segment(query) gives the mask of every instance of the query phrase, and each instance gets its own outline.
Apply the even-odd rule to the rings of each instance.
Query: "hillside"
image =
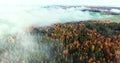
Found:
[[[41,29],[37,28],[34,29],[32,33],[34,32],[36,33],[37,31],[38,35],[42,33],[46,38],[46,40],[51,41],[60,42],[58,43],[62,44],[65,48],[62,53],[58,52],[59,55],[59,53],[61,54],[59,58],[62,60],[60,63],[92,63],[117,63],[118,61],[116,57],[117,54],[119,54],[120,46],[120,23],[107,21],[82,21],[78,22],[74,22],[62,23],[53,24],[52,26]]]
[[[87,21],[72,22],[62,23],[58,23],[47,26],[41,27],[30,27],[30,30],[24,33],[24,32],[19,34],[19,33],[14,34],[7,36],[1,40],[0,47],[0,57],[1,55],[0,62],[3,63],[1,62],[5,63],[9,62],[14,63],[51,63],[120,63],[120,23],[106,20],[100,21],[102,20],[95,21],[97,20],[91,20]]]

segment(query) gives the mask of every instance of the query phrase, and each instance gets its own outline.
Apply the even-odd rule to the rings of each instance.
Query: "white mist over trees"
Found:
[[[40,36],[39,37],[32,35],[30,35],[26,33],[27,29],[31,29],[31,27],[38,26],[43,26],[50,25],[54,23],[60,22],[64,23],[65,22],[78,21],[83,20],[100,19],[107,18],[105,19],[112,17],[111,15],[101,15],[100,13],[96,13],[93,15],[92,16],[91,12],[85,11],[87,12],[83,12],[79,10],[74,9],[76,8],[65,9],[57,8],[59,9],[49,8],[45,8],[37,6],[36,7],[26,6],[27,7],[21,6],[17,6],[9,7],[11,6],[6,6],[4,7],[0,7],[1,8],[0,13],[0,51],[1,55],[0,56],[0,60],[1,62],[12,63],[25,63],[23,62],[30,63],[32,60],[33,62],[34,63],[38,63],[35,61],[41,62],[41,60],[46,60],[46,59],[50,60],[47,63],[50,61],[52,61],[47,58],[53,58],[51,59],[54,60],[52,63],[59,63],[55,61],[57,56],[53,53],[55,48],[60,46],[61,48],[61,45],[57,43],[53,42],[49,44],[49,41],[45,43],[41,43],[43,42],[41,41],[45,39],[41,39],[39,38],[43,36]],[[61,50],[63,50],[65,48],[62,46]],[[49,54],[48,56],[44,56],[44,55]],[[54,45],[56,46],[51,46],[51,44]],[[18,34],[18,39],[17,37]],[[38,44],[39,42],[39,46]]]

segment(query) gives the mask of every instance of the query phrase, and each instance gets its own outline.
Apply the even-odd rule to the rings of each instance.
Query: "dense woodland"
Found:
[[[40,45],[35,47],[37,47],[37,49],[32,49],[35,51],[29,51],[31,55],[29,56],[31,57],[22,59],[21,55],[20,58],[18,55],[17,59],[18,58],[21,59],[21,60],[20,61],[14,60],[12,63],[16,62],[21,63],[21,62],[22,61],[22,63],[119,63],[120,57],[120,23],[107,21],[81,21],[79,22],[74,22],[60,23],[52,24],[51,26],[41,27],[36,27],[31,30],[30,35],[31,35],[35,38],[32,38],[35,40],[35,44],[36,44]],[[5,50],[9,50],[10,47],[13,47],[14,45],[14,49],[13,48],[11,49],[10,50],[15,50],[15,52],[17,48],[20,48],[22,50],[24,50],[25,49],[18,46],[15,46],[18,42],[18,45],[20,41],[18,39],[16,35],[15,36],[13,35],[5,42],[9,44],[11,44],[7,46]],[[1,53],[6,51],[0,49],[2,51]],[[29,36],[29,33],[28,34]]]
[[[62,45],[60,46],[64,46],[64,49],[63,47],[62,52],[57,52],[55,51],[57,55],[55,60],[59,60],[58,63],[115,63],[119,62],[118,60],[117,53],[120,49],[120,23],[107,21],[82,21],[78,22],[74,22],[62,23],[57,23],[50,26],[48,26],[44,28],[34,28],[31,34],[35,33],[45,36],[45,40],[49,42],[50,41],[58,42]],[[61,50],[58,47],[57,51]]]

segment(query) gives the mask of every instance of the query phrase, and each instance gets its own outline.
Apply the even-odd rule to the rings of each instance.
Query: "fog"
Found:
[[[91,15],[90,12],[84,12],[77,10],[73,8],[71,9],[66,9],[68,10],[57,8],[59,9],[49,8],[43,8],[39,6],[14,6],[10,7],[12,6],[2,6],[4,7],[0,7],[1,8],[0,13],[0,37],[5,36],[9,34],[14,34],[12,33],[19,32],[25,30],[26,27],[27,29],[27,27],[35,25],[36,26],[41,26],[48,25],[58,22],[62,22],[77,21],[83,20],[96,19],[100,19],[112,17],[107,15],[102,15],[102,16],[98,13],[94,14],[96,15]]]
[[[53,53],[54,52],[52,48],[57,48],[55,47],[49,47],[48,43],[41,43],[44,39],[40,39],[41,36],[39,37],[31,35],[25,31],[30,29],[30,27],[35,26],[45,26],[50,25],[54,23],[60,22],[65,23],[63,22],[79,21],[83,20],[98,19],[109,18],[113,16],[103,15],[101,17],[101,14],[97,13],[95,15],[91,15],[91,13],[87,11],[85,12],[80,11],[75,9],[75,8],[66,9],[57,8],[59,9],[49,8],[45,8],[37,6],[35,7],[27,6],[29,7],[20,6],[16,7],[18,6],[9,7],[11,6],[3,6],[5,7],[0,7],[1,8],[0,13],[0,63],[28,63],[33,60],[36,61],[40,61],[47,58],[48,57],[44,57],[44,55],[49,53],[50,57],[48,58],[52,58],[54,59],[53,55],[52,56],[51,51]],[[40,43],[39,44],[39,46],[36,38],[38,38]],[[54,45],[55,43],[57,47],[60,45],[53,42]],[[51,42],[50,44],[52,44]],[[48,53],[46,53],[47,51]]]

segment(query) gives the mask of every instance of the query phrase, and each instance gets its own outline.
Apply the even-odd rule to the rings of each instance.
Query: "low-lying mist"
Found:
[[[82,20],[99,19],[108,18],[112,16],[102,15],[102,17],[100,13],[96,13],[93,15],[90,14],[92,13],[87,11],[85,12],[84,12],[77,10],[73,8],[74,9],[55,9],[51,8],[33,7],[24,7],[16,6],[12,7],[8,6],[2,6],[4,7],[0,7],[1,8],[0,13],[0,63],[32,63],[36,63],[40,62],[42,63],[41,60],[49,60],[48,62],[46,61],[46,63],[47,63],[55,58],[56,58],[54,51],[56,47],[61,46],[60,44],[54,42],[50,43],[49,42],[44,42],[44,39],[39,37],[43,37],[42,36],[36,37],[36,35],[32,35],[26,32],[30,30],[32,26],[43,26],[50,25],[54,23],[60,22],[65,23],[63,22],[78,21]],[[64,45],[61,49],[62,50],[64,49]],[[43,56],[47,54],[50,54],[46,56]],[[56,63],[56,61],[51,62],[54,63]],[[43,63],[45,63],[44,61]],[[52,46],[53,45],[55,46]]]
[[[20,34],[9,36],[5,38],[0,41],[0,63],[50,63],[50,62],[54,63],[58,63],[60,61],[57,58],[60,56],[58,55],[62,53],[62,50],[64,50],[64,46],[60,45],[60,43],[56,42],[52,41],[54,42],[49,41],[45,41],[44,37],[40,35],[35,35],[35,34],[33,35],[32,33],[32,35],[28,33],[23,33],[25,34]]]
[[[36,6],[31,7],[33,6],[24,6],[26,7],[22,6],[2,6],[4,7],[0,7],[1,8],[0,13],[0,37],[1,37],[5,36],[9,34],[14,34],[12,33],[23,31],[23,29],[26,29],[26,27],[32,26],[36,25],[34,26],[41,26],[48,25],[58,22],[62,22],[77,21],[83,20],[98,19],[103,19],[111,17],[109,14],[109,16],[107,15],[102,15],[102,17],[100,13],[94,13],[94,15],[90,14],[92,13],[87,11],[85,12],[83,12],[74,8],[69,9],[65,9],[57,8],[59,9],[51,8],[45,8],[37,6],[35,7]]]

